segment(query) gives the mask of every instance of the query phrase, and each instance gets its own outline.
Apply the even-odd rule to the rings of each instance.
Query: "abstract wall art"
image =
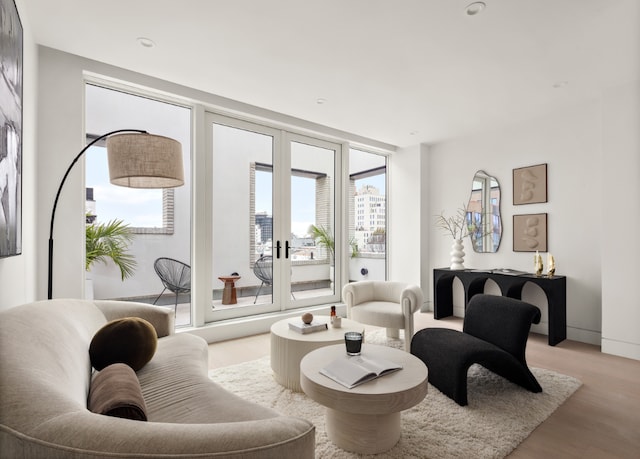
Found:
[[[537,214],[513,215],[513,250],[517,252],[533,252],[538,251],[543,252],[547,252],[547,213],[541,213]]]
[[[21,254],[22,246],[22,111],[23,67],[23,29],[14,0],[0,0],[0,257],[7,257]]]
[[[547,164],[540,164],[521,168],[513,169],[513,204],[517,205],[547,202]]]

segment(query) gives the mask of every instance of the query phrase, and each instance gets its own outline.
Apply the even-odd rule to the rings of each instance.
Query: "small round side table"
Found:
[[[221,276],[217,278],[223,282],[224,282],[224,286],[222,298],[222,304],[225,305],[233,304],[237,304],[237,294],[235,284],[235,282],[241,278],[241,276],[234,275],[230,276]]]

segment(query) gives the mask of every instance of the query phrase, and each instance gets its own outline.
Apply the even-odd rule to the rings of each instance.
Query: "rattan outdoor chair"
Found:
[[[162,295],[167,289],[175,294],[174,316],[177,314],[178,294],[190,293],[191,275],[191,271],[190,266],[180,261],[164,257],[160,257],[154,263],[154,268],[162,283],[164,288],[153,303],[155,305]]]
[[[254,305],[256,302],[261,290],[264,285],[271,286],[273,281],[273,261],[271,255],[262,255],[255,261],[253,269],[254,273],[259,280],[261,280],[261,284],[257,292],[256,296],[254,300]],[[291,292],[292,299],[295,299],[293,292]]]

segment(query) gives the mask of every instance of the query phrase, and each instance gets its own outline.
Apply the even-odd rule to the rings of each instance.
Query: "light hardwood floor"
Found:
[[[589,459],[640,458],[640,362],[601,353],[599,347],[566,340],[554,347],[547,346],[547,336],[531,333],[527,348],[527,360],[530,366],[549,369],[578,378],[583,382],[583,386],[534,431],[508,458],[578,458]],[[214,343],[209,346],[209,368],[217,368],[255,359],[269,355],[269,333],[224,342]],[[427,327],[447,327],[461,330],[463,319],[451,318],[435,321],[431,313],[417,313],[415,317],[415,330]]]

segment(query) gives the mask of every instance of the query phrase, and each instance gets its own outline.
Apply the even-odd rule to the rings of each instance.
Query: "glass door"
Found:
[[[290,246],[291,282],[289,288],[294,307],[304,305],[338,301],[340,296],[340,280],[341,265],[339,261],[343,250],[342,241],[336,202],[340,168],[337,160],[340,156],[340,145],[298,135],[289,135],[287,143],[290,155]]]
[[[279,220],[278,206],[273,206],[277,191],[274,187],[274,161],[280,135],[279,131],[217,115],[210,115],[211,131],[212,170],[211,177],[212,199],[211,270],[212,308],[205,321],[210,321],[274,311],[279,309],[276,305],[278,292],[274,288],[280,281],[280,268],[274,261],[275,250],[274,231]]]
[[[204,318],[207,322],[289,309],[339,300],[339,287],[334,280],[338,274],[334,261],[341,252],[341,245],[335,243],[339,221],[336,217],[336,173],[340,146],[220,115],[209,114],[207,119],[212,128],[210,143],[212,162],[210,177],[212,222],[211,237],[211,309]],[[324,239],[315,231],[323,231]]]

